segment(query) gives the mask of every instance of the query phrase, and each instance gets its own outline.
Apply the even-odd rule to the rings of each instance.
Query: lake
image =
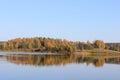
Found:
[[[68,55],[46,54],[47,53],[32,53],[26,52],[28,53],[19,52],[15,53],[17,52],[11,53],[13,52],[0,52],[0,79],[3,80],[120,80],[120,57],[101,57],[83,56],[74,54]]]

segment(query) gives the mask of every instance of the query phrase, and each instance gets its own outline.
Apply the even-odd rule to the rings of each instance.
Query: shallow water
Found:
[[[38,54],[28,53],[24,55],[25,54],[21,54],[15,53],[17,54],[9,53],[9,52],[5,55],[1,55],[0,58],[0,79],[3,80],[41,80],[39,79],[44,80],[120,80],[120,75],[119,77],[120,71],[120,59],[119,57],[115,58],[99,58],[85,57],[77,55],[61,55]],[[3,54],[5,53],[0,52]]]

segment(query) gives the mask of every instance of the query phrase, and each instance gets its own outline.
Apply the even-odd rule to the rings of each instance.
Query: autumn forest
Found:
[[[1,42],[0,45],[0,50],[3,51],[18,51],[33,52],[45,52],[60,53],[74,53],[75,51],[79,51],[90,50],[98,48],[101,49],[106,49],[111,50],[120,51],[120,46],[118,42],[118,44],[108,43],[104,43],[104,41],[100,40],[96,40],[93,42],[92,43],[88,41],[86,42],[81,42],[79,41],[75,42],[66,40],[58,39],[49,38],[41,37],[36,37],[34,38],[18,38],[10,40],[9,40],[6,42]]]

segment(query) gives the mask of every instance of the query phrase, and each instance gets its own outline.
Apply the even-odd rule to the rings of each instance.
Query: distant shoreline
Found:
[[[81,51],[76,51],[73,53],[71,54],[77,54],[84,55],[88,55],[92,54],[97,55],[102,55],[100,54],[105,55],[116,55],[116,54],[120,55],[120,52],[111,50],[101,49],[95,49],[91,50],[87,50]],[[57,52],[43,51],[35,51],[27,49],[20,49],[18,50],[15,49],[11,50],[0,50],[0,52],[35,52],[46,53],[50,54],[48,53],[57,53]],[[62,51],[61,54],[64,54]],[[60,53],[59,51],[58,55]]]
[[[9,40],[6,42],[0,42],[0,51],[3,52],[45,52],[50,53],[48,52],[53,53],[63,53],[68,54],[75,53],[80,51],[81,52],[87,51],[91,52],[89,51],[94,52],[96,50],[102,52],[103,52],[103,50],[119,51],[120,53],[120,44],[104,43],[104,41],[102,40],[96,40],[93,42],[92,43],[88,41],[86,42],[74,42],[67,40],[57,39],[51,38],[39,37],[35,37],[33,38],[18,38],[10,40]]]

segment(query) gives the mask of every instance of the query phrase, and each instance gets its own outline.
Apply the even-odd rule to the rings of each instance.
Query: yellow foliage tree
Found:
[[[100,48],[104,49],[105,47],[105,43],[101,40],[96,40],[94,43],[94,44],[96,48]]]

